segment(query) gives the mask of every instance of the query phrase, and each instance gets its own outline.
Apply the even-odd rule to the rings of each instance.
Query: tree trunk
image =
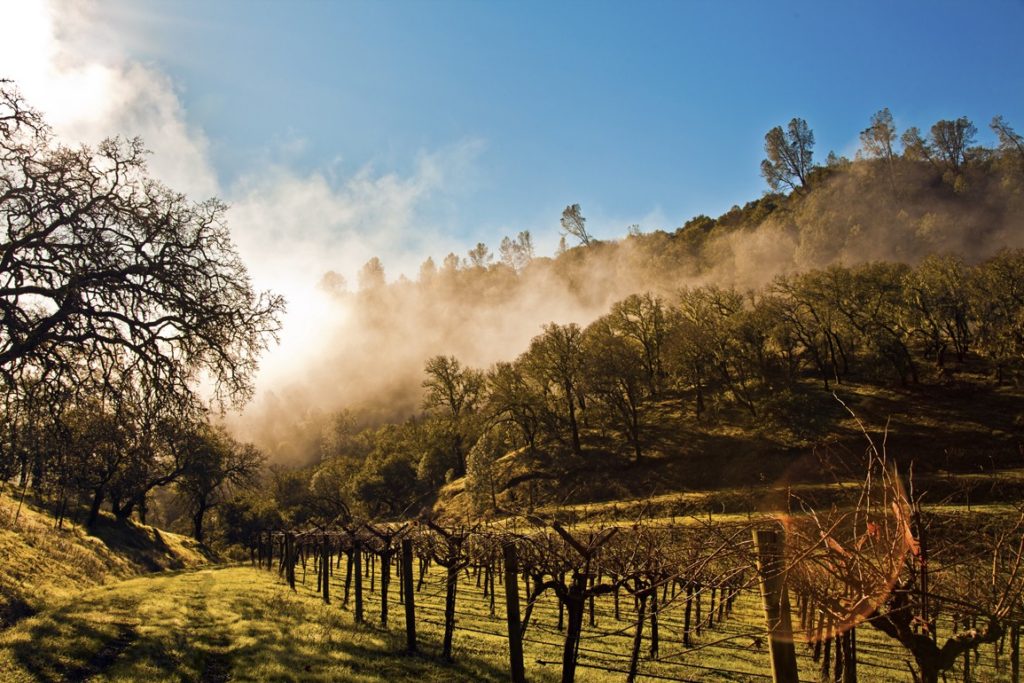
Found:
[[[87,519],[86,526],[91,527],[95,525],[99,517],[100,511],[105,495],[105,490],[102,487],[94,489],[93,500],[90,509],[89,515]]]
[[[447,569],[446,588],[445,615],[445,626],[442,655],[445,661],[452,662],[452,642],[455,623],[455,616],[457,585],[459,569],[458,564],[453,562]]]
[[[566,386],[568,413],[571,431],[573,453],[576,455],[581,455],[581,446],[575,408],[575,404],[571,390],[571,386],[567,384]]]
[[[204,503],[198,503],[196,511],[193,515],[193,536],[197,542],[203,543],[204,537],[204,530],[203,526],[205,514],[209,507]]]
[[[577,653],[581,635],[585,606],[585,600],[582,595],[570,594],[564,604],[568,615],[568,627],[563,650],[562,683],[574,683]]]

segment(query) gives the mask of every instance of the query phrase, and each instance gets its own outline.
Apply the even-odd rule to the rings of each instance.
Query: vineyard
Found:
[[[875,681],[937,680],[940,673],[956,680],[1019,681],[1020,544],[1006,544],[1019,526],[995,533],[996,545],[970,554],[942,539],[925,548],[920,541],[920,508],[882,495],[853,509],[820,516],[811,510],[791,517],[782,527],[766,517],[742,524],[696,520],[676,525],[647,520],[619,526],[569,525],[532,516],[487,526],[443,526],[429,519],[403,524],[352,523],[329,529],[265,532],[251,543],[251,561],[298,592],[318,594],[323,602],[350,612],[355,623],[404,630],[406,649],[450,661],[458,654],[502,659],[512,680],[773,680]],[[987,551],[992,582],[980,587],[992,603],[979,600],[955,581]],[[928,660],[925,640],[942,659]],[[868,532],[858,538],[853,532],[860,523]],[[865,487],[865,495],[884,490]]]

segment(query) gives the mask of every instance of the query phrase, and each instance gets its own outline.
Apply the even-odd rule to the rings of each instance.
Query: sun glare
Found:
[[[113,68],[94,61],[83,61],[80,57],[64,52],[57,34],[59,30],[74,31],[78,15],[72,10],[65,12],[59,4],[25,2],[10,4],[4,11],[10,14],[0,24],[0,62],[5,68],[0,77],[13,79],[17,83],[24,96],[43,112],[56,131],[77,142],[75,134],[83,132],[83,128],[104,120],[118,101]]]

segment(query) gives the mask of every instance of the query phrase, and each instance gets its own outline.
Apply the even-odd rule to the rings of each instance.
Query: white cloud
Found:
[[[109,136],[142,137],[153,154],[149,162],[152,173],[170,185],[196,198],[217,194],[216,176],[208,161],[208,143],[201,131],[189,125],[170,78],[155,69],[132,61],[96,25],[94,3],[27,2],[6,4],[0,24],[0,63],[6,66],[2,76],[15,80],[29,104],[42,111],[57,135],[70,144],[94,144]]]
[[[218,194],[230,203],[228,222],[257,288],[278,291],[290,300],[280,347],[268,353],[259,384],[262,388],[314,366],[344,321],[344,314],[315,286],[325,271],[336,270],[353,283],[355,271],[373,255],[382,258],[390,279],[401,273],[414,275],[425,253],[463,252],[466,247],[425,216],[428,206],[441,202],[450,189],[466,182],[484,144],[470,139],[438,151],[420,154],[407,176],[365,167],[349,177],[337,178],[332,166],[300,175],[284,164],[308,143],[293,131],[270,144],[263,158],[284,160],[258,166],[229,188],[220,185],[209,154],[209,142],[201,129],[189,123],[176,85],[168,75],[133,58],[128,41],[141,41],[140,35],[121,35],[95,2],[55,1],[10,3],[0,10],[0,64],[6,69],[0,76],[14,80],[31,106],[38,108],[64,142],[95,144],[108,136],[141,136],[152,153],[149,163],[152,174],[196,200]]]

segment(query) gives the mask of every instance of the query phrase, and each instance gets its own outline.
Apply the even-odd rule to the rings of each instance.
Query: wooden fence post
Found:
[[[526,683],[525,675],[520,617],[519,593],[518,584],[518,561],[515,543],[508,542],[503,545],[504,567],[505,576],[504,581],[506,600],[506,617],[508,633],[510,660],[510,672],[512,683]]]
[[[793,641],[790,608],[786,583],[786,568],[784,564],[784,535],[772,528],[753,531],[759,579],[769,636],[769,649],[772,662],[772,674],[774,683],[798,683],[798,674],[795,649]]]
[[[402,578],[401,583],[403,587],[407,641],[407,651],[414,654],[417,650],[415,619],[413,576],[412,562],[413,558],[412,543],[411,539],[403,539],[401,543],[402,560],[401,565]]]

